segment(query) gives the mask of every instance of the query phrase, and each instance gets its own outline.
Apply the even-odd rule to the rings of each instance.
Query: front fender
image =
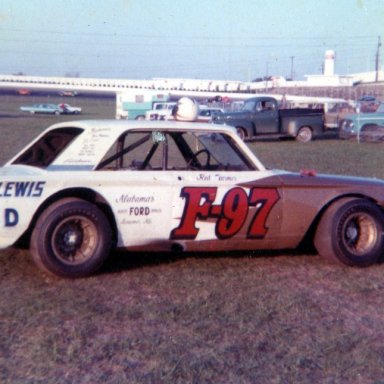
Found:
[[[245,129],[246,132],[248,137],[253,137],[255,134],[255,128],[253,123],[248,121],[240,120],[236,121],[232,124],[232,123],[230,124],[236,128],[240,128]]]

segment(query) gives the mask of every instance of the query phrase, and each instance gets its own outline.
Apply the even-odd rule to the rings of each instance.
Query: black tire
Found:
[[[38,219],[31,238],[30,250],[35,263],[42,269],[50,273],[61,277],[74,278],[87,276],[95,272],[103,263],[110,253],[112,244],[112,232],[110,224],[103,212],[96,206],[84,200],[73,198],[67,198],[58,201],[47,208]]]
[[[240,137],[244,142],[247,137],[247,131],[242,127],[236,127],[236,130],[239,137]]]
[[[313,133],[311,128],[306,126],[302,127],[301,127],[298,132],[296,138],[296,140],[302,143],[306,143],[312,140],[313,138]]]
[[[323,215],[317,228],[314,241],[315,247],[320,255],[331,261],[337,261],[346,265],[362,267],[368,266],[376,263],[382,255],[384,247],[383,235],[384,225],[384,220],[383,213],[380,208],[366,199],[348,198],[343,198],[330,206]]]

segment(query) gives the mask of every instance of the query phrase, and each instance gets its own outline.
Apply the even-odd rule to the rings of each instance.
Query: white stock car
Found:
[[[37,265],[44,270],[62,277],[77,277],[89,275],[97,270],[115,247],[133,250],[158,251],[182,250],[191,251],[209,251],[257,249],[284,249],[297,247],[304,239],[311,238],[320,254],[332,260],[337,260],[349,265],[365,266],[377,262],[383,251],[383,221],[384,185],[382,181],[358,178],[322,176],[309,172],[300,174],[266,169],[230,127],[200,123],[168,121],[123,121],[111,120],[83,121],[54,124],[0,169],[0,248],[28,245]]]

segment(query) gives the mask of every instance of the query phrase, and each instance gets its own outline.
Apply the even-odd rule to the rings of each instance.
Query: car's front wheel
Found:
[[[247,137],[247,131],[242,127],[236,127],[236,131],[239,137],[240,137],[244,142]]]
[[[84,200],[73,198],[65,198],[53,204],[45,210],[38,220],[32,234],[30,249],[34,260],[41,269],[58,276],[72,278],[87,276],[96,271],[103,263],[110,253],[112,241],[112,233],[110,223],[102,211],[94,205]]]
[[[384,225],[384,218],[383,213],[380,208],[368,200],[353,198],[344,198],[331,205],[326,211],[322,217],[317,228],[314,241],[316,248],[320,255],[332,261],[338,261],[347,265],[362,267],[371,265],[377,262],[383,253],[384,247],[384,239],[383,235]]]

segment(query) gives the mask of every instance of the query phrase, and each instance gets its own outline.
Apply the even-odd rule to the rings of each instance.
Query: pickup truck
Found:
[[[225,124],[235,127],[240,137],[244,140],[263,136],[266,137],[293,137],[302,142],[307,142],[324,132],[324,111],[320,109],[299,108],[295,109],[279,109],[277,100],[271,97],[254,97],[246,100],[242,108],[239,112],[223,113],[217,115],[212,118],[214,123]]]
[[[370,112],[349,114],[345,116],[343,120],[341,120],[339,127],[339,137],[342,139],[348,139],[356,137],[359,135],[363,135],[368,132],[375,128],[384,126],[384,104],[380,104],[376,111],[377,112]]]
[[[156,103],[153,103],[153,109],[150,110],[145,112],[145,120],[168,120],[171,116],[172,118],[172,111],[174,107],[175,107],[177,103],[175,102],[160,102]]]

